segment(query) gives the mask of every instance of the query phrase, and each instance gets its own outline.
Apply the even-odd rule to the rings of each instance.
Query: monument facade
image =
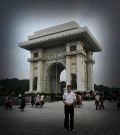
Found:
[[[27,50],[31,52],[31,58],[28,59],[28,62],[30,62],[30,87],[29,94],[30,92],[43,93],[54,93],[56,94],[61,93],[60,88],[60,75],[61,73],[65,68],[66,72],[66,85],[72,84],[75,89],[76,89],[81,92],[94,90],[93,64],[96,62],[93,59],[93,53],[96,52],[101,51],[101,47],[87,27],[80,27],[79,24],[74,21],[62,24],[52,27],[38,31],[34,32],[34,35],[28,37],[28,41],[23,42],[19,44],[19,48],[20,47]]]

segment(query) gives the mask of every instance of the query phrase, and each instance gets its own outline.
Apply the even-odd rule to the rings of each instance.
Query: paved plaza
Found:
[[[64,125],[63,127],[64,119],[64,106],[61,100],[60,102],[46,103],[45,104],[43,108],[39,108],[33,107],[29,104],[27,104],[25,109],[23,112],[19,110],[17,105],[14,105],[12,110],[9,109],[7,110],[4,109],[4,106],[0,106],[0,135],[61,135],[65,134],[76,135],[120,135],[120,110],[116,112],[116,103],[114,102],[111,103],[107,101],[105,103],[105,110],[101,109],[102,110],[95,110],[95,106],[94,101],[83,101],[83,105],[82,108],[75,108],[75,114],[74,119],[75,131],[72,131],[64,132]]]

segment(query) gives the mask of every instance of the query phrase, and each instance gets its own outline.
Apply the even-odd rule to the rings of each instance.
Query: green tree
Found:
[[[61,88],[61,92],[64,93],[63,87],[64,89],[66,86],[66,82],[65,81],[61,81],[60,84]]]

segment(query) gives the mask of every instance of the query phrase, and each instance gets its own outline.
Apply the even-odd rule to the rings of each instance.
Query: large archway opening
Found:
[[[64,65],[60,62],[56,62],[54,63],[53,63],[49,66],[48,71],[48,88],[50,93],[52,94],[52,93],[57,95],[58,94],[62,93],[61,88],[61,86],[60,81],[61,81],[60,77],[61,73],[64,74],[64,77],[61,78],[65,80],[66,76],[65,75],[64,71],[65,72],[64,69],[65,71],[65,65]],[[62,73],[63,70],[64,72]]]
[[[60,76],[60,80],[61,90],[62,94],[66,89],[66,70],[65,69],[61,72]]]
[[[60,77],[60,82],[65,81],[66,83],[66,70],[65,69],[61,72]]]

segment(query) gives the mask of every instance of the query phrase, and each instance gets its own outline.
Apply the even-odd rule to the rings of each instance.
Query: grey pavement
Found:
[[[95,109],[95,105],[94,101],[83,101],[83,105],[82,108],[75,108],[74,120],[75,130],[76,131],[70,131],[64,132],[64,125],[63,127],[64,121],[64,106],[61,100],[60,102],[46,103],[45,104],[43,108],[39,108],[33,107],[30,104],[26,105],[26,107],[24,111],[19,110],[17,105],[14,105],[12,110],[9,109],[7,110],[4,109],[4,106],[0,106],[0,135],[62,135],[66,134],[75,135],[120,135],[120,110],[116,112],[116,103],[114,102],[111,103],[107,101],[104,103],[105,107],[105,109],[97,110]]]

